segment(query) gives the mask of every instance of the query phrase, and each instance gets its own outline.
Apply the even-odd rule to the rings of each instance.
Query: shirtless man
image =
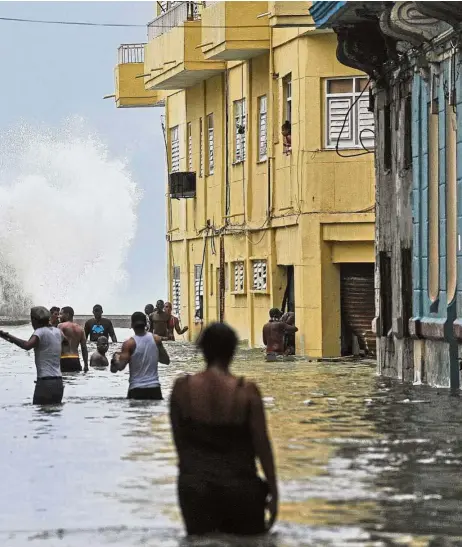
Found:
[[[97,350],[91,355],[90,360],[90,366],[97,367],[105,367],[109,366],[109,363],[106,354],[108,350],[109,344],[108,339],[104,336],[100,336],[97,341]]]
[[[295,333],[290,333],[286,332],[284,336],[284,351],[285,355],[295,355]],[[295,312],[286,312],[281,318],[281,322],[285,323],[292,326],[295,325]]]
[[[280,320],[282,314],[278,308],[272,308],[269,313],[270,317],[270,321],[263,326],[263,341],[266,347],[267,360],[275,360],[276,356],[284,354],[284,337],[286,334],[298,332],[298,328],[293,325],[290,325]]]
[[[66,306],[61,309],[59,327],[65,337],[62,345],[61,362],[61,372],[78,372],[82,370],[78,351],[80,345],[84,364],[84,372],[88,372],[88,353],[85,333],[83,328],[73,321],[74,315],[74,311],[72,307]]]
[[[147,304],[144,309],[147,319],[147,331],[152,332],[152,331],[150,327],[151,323],[150,322],[150,316],[155,310],[154,306],[151,304]]]
[[[154,312],[150,314],[149,321],[150,319],[150,332],[152,332],[161,338],[163,341],[168,340],[168,322],[170,317],[164,310],[164,300],[158,300]]]
[[[188,331],[188,327],[181,328],[179,324],[179,319],[172,314],[172,305],[170,302],[166,302],[164,307],[164,311],[168,314],[169,318],[167,326],[168,332],[168,339],[174,342],[175,338],[174,332],[176,331],[177,335],[182,335]]]
[[[54,327],[58,327],[59,324],[60,308],[56,306],[54,306],[50,308],[50,325]]]

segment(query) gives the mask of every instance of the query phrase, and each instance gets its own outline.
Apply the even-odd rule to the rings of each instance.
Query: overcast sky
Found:
[[[103,96],[114,92],[113,70],[117,59],[117,47],[122,43],[146,42],[146,28],[101,28],[43,25],[0,21],[1,66],[2,70],[0,132],[6,132],[21,121],[57,126],[70,116],[83,116],[108,145],[111,155],[122,158],[129,156],[129,168],[144,193],[138,212],[138,230],[129,254],[127,267],[130,278],[128,288],[117,298],[122,312],[142,308],[145,304],[166,296],[165,261],[165,170],[164,147],[160,123],[163,108],[116,109],[113,100],[102,100]],[[0,2],[0,17],[146,24],[154,17],[154,2],[132,2]],[[103,207],[111,207],[111,196],[108,195]]]

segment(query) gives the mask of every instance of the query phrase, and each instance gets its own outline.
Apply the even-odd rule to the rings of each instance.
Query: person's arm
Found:
[[[159,362],[163,364],[168,365],[170,364],[170,358],[162,342],[163,339],[157,335],[153,335],[153,337],[156,343],[158,350],[158,358]]]
[[[117,339],[112,322],[113,321],[108,320],[109,322],[108,332],[111,339],[113,343],[117,343]]]
[[[178,378],[175,382],[171,393],[170,402],[170,408],[169,412],[171,424],[174,443],[176,448],[177,452],[179,452],[181,444],[181,439],[180,432],[181,430],[179,425],[181,417],[181,411],[179,403],[179,395],[182,390],[182,385],[185,380],[184,378]]]
[[[39,337],[33,334],[28,341],[23,340],[12,335],[4,331],[0,331],[0,338],[1,338],[27,351],[29,351],[37,347],[39,343]]]
[[[84,372],[88,372],[88,351],[87,347],[86,336],[84,331],[83,329],[81,333],[80,344],[82,353],[82,357],[84,362]]]
[[[266,329],[264,325],[262,333],[263,341],[264,345],[267,346],[267,342]]]
[[[88,320],[85,324],[84,329],[85,335],[85,339],[88,339],[88,337],[90,333],[90,320]]]
[[[187,332],[188,330],[188,326],[183,327],[185,328],[180,328],[179,322],[178,318],[175,317],[174,322],[174,328],[178,335],[181,335]]]
[[[294,333],[298,332],[298,328],[294,325],[290,325],[284,324],[284,327],[285,333]]]
[[[268,508],[270,512],[270,520],[268,524],[268,529],[273,525],[277,517],[278,505],[278,494],[276,474],[272,449],[267,430],[266,419],[262,400],[260,392],[257,386],[252,383],[248,383],[248,388],[250,399],[250,425],[252,438],[255,451],[263,469],[269,488],[269,497]]]
[[[132,355],[136,348],[136,344],[132,337],[123,343],[122,347],[120,352],[115,352],[111,360],[111,372],[116,372],[124,370],[124,369],[130,361]]]

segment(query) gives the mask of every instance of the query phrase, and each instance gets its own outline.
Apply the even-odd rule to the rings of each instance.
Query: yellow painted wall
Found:
[[[217,274],[220,263],[220,229],[223,233],[228,283],[225,298],[225,318],[251,346],[262,346],[261,332],[271,306],[281,306],[286,283],[286,266],[294,266],[298,352],[315,357],[340,355],[340,264],[350,262],[370,262],[373,257],[374,231],[374,186],[373,155],[345,158],[324,147],[325,78],[361,74],[338,63],[335,56],[336,40],[333,34],[319,34],[301,29],[272,29],[273,50],[246,61],[228,62],[227,70],[168,96],[166,114],[169,140],[170,128],[180,126],[180,169],[187,170],[187,124],[192,123],[192,168],[197,174],[197,195],[195,199],[170,201],[169,230],[171,241],[169,248],[170,287],[172,266],[181,266],[182,321],[191,327],[189,336],[194,339],[202,326],[194,324],[194,265],[204,263],[204,317],[206,322],[218,319],[218,287]],[[245,162],[235,163],[234,150],[235,139],[233,101],[246,98],[247,118],[247,153]],[[284,155],[280,127],[283,122],[283,78],[290,73],[292,77],[292,154]],[[268,161],[258,162],[258,97],[268,96]],[[267,288],[263,293],[252,291],[252,263],[254,259],[267,260],[268,269]],[[208,175],[206,149],[208,145],[206,115],[214,114],[214,175]],[[242,294],[233,294],[233,265],[234,261],[244,261],[246,270],[246,287]],[[199,178],[199,121],[203,119],[204,174]],[[228,176],[231,200],[227,225],[225,201],[226,179],[226,141],[228,145]],[[225,135],[227,86],[229,130]],[[268,189],[271,202],[271,218],[268,218]],[[167,50],[159,58],[165,59],[173,53]],[[173,40],[165,38],[165,48]]]

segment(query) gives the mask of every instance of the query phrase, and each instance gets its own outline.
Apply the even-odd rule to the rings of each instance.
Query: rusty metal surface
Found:
[[[376,339],[375,335],[372,331],[372,324],[375,314],[374,273],[374,268],[373,264],[346,264],[342,265],[341,276],[341,306],[343,318],[346,324],[353,333],[358,337],[361,347],[369,353],[376,353]]]

